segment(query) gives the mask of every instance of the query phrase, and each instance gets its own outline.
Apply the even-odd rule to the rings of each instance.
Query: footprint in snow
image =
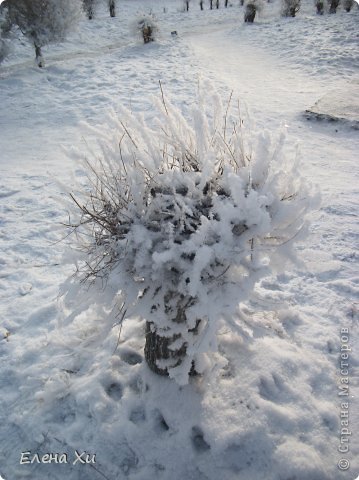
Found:
[[[114,382],[109,385],[105,389],[108,396],[117,401],[121,399],[123,395],[123,388],[121,384],[117,382]]]
[[[19,287],[18,291],[20,295],[25,296],[31,292],[32,288],[33,288],[31,283],[25,283]]]
[[[191,438],[192,444],[195,450],[199,453],[203,453],[209,450],[210,449],[210,445],[205,441],[203,431],[198,426],[194,426],[193,428],[192,426]]]
[[[128,349],[124,350],[121,350],[120,355],[121,359],[125,362],[130,365],[136,365],[142,363],[143,359],[142,356],[135,351],[133,350]]]

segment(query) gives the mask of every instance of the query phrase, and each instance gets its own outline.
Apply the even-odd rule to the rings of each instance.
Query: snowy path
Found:
[[[332,17],[321,27],[317,18],[299,19],[293,28],[279,21],[233,30],[232,12],[223,10],[200,18],[199,13],[162,15],[165,34],[176,27],[180,34],[178,39],[165,38],[145,49],[136,43],[126,44],[103,55],[79,55],[76,41],[49,58],[48,67],[44,70],[9,67],[0,79],[0,297],[1,333],[9,338],[0,341],[0,473],[7,479],[96,480],[104,477],[93,469],[51,465],[19,465],[19,452],[29,450],[38,452],[85,450],[97,453],[97,468],[111,480],[239,480],[353,480],[359,471],[358,404],[359,393],[355,375],[359,368],[357,263],[358,237],[358,175],[356,158],[359,147],[358,133],[340,125],[306,121],[302,113],[332,86],[344,86],[356,73],[348,59],[354,50],[342,47],[346,67],[337,72],[338,58],[332,58],[331,43],[325,43],[329,61],[323,61],[321,73],[314,74],[318,51],[301,58],[296,49],[304,27],[313,30],[313,36],[330,35],[324,27],[336,23]],[[210,379],[181,388],[148,372],[142,361],[143,336],[141,322],[126,321],[120,346],[113,355],[119,332],[113,328],[107,336],[96,308],[78,315],[71,324],[64,321],[65,313],[57,303],[58,287],[70,272],[61,263],[62,244],[55,243],[61,235],[57,225],[66,218],[57,198],[59,191],[55,178],[70,183],[70,171],[77,168],[64,154],[60,146],[92,142],[80,123],[83,119],[100,126],[106,124],[106,111],[122,103],[152,119],[151,94],[159,94],[158,81],[163,83],[166,93],[188,112],[197,87],[198,75],[212,80],[227,97],[231,90],[247,103],[254,129],[265,127],[275,131],[283,121],[288,127],[289,149],[296,138],[300,140],[306,176],[320,185],[323,198],[322,209],[313,216],[312,232],[307,241],[299,247],[308,266],[262,282],[248,307],[257,310],[258,325],[248,343],[226,329],[220,332],[218,366]],[[339,327],[350,327],[352,382],[350,472],[338,472],[338,452],[339,406],[337,392]],[[116,45],[114,38],[121,24],[107,22],[101,31],[103,45]],[[275,34],[289,39],[284,61],[275,43]],[[343,17],[346,23],[338,35],[342,40],[355,25],[350,17]],[[133,12],[130,1],[125,12]]]

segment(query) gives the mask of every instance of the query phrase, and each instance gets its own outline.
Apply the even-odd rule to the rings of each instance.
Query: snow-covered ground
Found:
[[[220,480],[354,480],[359,474],[359,446],[358,369],[359,365],[357,259],[358,237],[358,131],[343,122],[309,121],[304,112],[333,90],[345,94],[359,84],[358,10],[316,17],[311,1],[305,4],[296,19],[279,18],[277,2],[267,4],[255,25],[243,25],[243,8],[236,3],[227,9],[201,11],[193,0],[188,14],[181,11],[181,1],[121,0],[116,18],[111,19],[103,9],[92,22],[85,21],[66,43],[44,49],[46,69],[34,67],[30,46],[17,44],[14,52],[0,67],[0,474],[7,480],[43,479]],[[102,320],[103,312],[95,306],[84,312],[81,305],[68,312],[59,296],[60,286],[73,271],[61,260],[68,241],[63,224],[67,220],[60,183],[71,185],[73,175],[81,176],[81,170],[62,147],[94,145],[95,139],[82,122],[106,128],[106,112],[124,105],[144,114],[149,123],[153,118],[151,95],[160,95],[159,80],[167,94],[187,115],[196,95],[199,78],[211,81],[226,98],[232,90],[248,113],[253,131],[265,128],[276,132],[282,123],[287,126],[289,151],[300,141],[305,176],[319,185],[322,196],[321,209],[313,214],[310,236],[297,248],[307,267],[287,269],[283,274],[263,280],[244,309],[252,315],[252,334],[245,339],[228,328],[220,330],[217,366],[210,374],[183,387],[150,372],[143,361],[143,323],[134,318],[125,321],[118,346],[119,327],[109,329]],[[145,46],[132,37],[128,27],[138,11],[154,11],[161,29],[159,41]],[[350,344],[350,396],[340,396],[340,346]],[[68,454],[66,464],[20,464],[22,452]],[[96,454],[96,463],[73,465],[75,451]],[[341,410],[345,419],[348,410],[351,435],[341,434]],[[349,439],[349,452],[338,452],[341,438]],[[349,470],[338,469],[340,461],[349,460]],[[349,329],[348,340],[340,329]]]

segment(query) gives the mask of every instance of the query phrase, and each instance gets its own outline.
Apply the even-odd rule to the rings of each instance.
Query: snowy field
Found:
[[[318,17],[311,2],[304,3],[296,19],[280,18],[278,3],[267,3],[254,25],[243,24],[243,8],[235,0],[232,7],[201,11],[194,0],[186,14],[180,0],[120,0],[116,19],[100,9],[94,21],[84,21],[65,43],[43,49],[47,67],[40,69],[34,65],[32,49],[25,42],[16,44],[14,52],[0,66],[0,474],[7,480],[101,480],[355,480],[359,474],[359,459],[358,220],[358,129],[352,128],[358,119],[359,51],[359,9]],[[148,122],[153,121],[152,95],[160,96],[159,80],[169,98],[187,115],[197,93],[199,80],[211,82],[225,98],[238,97],[254,132],[267,128],[275,134],[282,124],[288,128],[288,151],[299,141],[305,176],[321,188],[321,207],[312,214],[310,236],[297,247],[303,266],[289,268],[282,274],[262,280],[243,309],[253,319],[245,337],[225,326],[220,331],[216,368],[202,378],[196,378],[184,387],[150,372],[143,361],[144,323],[135,318],[125,321],[118,344],[119,328],[103,324],[101,308],[67,310],[60,297],[60,286],[74,270],[61,260],[69,242],[62,224],[67,221],[62,184],[70,185],[82,172],[63,147],[95,145],[95,137],[83,122],[106,129],[106,112],[125,106],[144,115]],[[129,26],[138,11],[154,12],[160,28],[159,40],[146,46],[131,35]],[[323,98],[326,113],[341,118],[349,105],[350,121],[309,120],[305,112]],[[29,458],[48,453],[67,454],[67,464],[21,463],[21,453],[31,452]],[[341,396],[340,348],[349,350],[349,396]],[[74,463],[76,451],[96,455],[96,463]],[[349,452],[338,451],[343,438],[349,442]],[[349,427],[342,423],[341,415],[349,417]]]

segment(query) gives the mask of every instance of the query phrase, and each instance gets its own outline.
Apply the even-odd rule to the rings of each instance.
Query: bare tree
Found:
[[[115,0],[109,0],[109,4],[110,14],[111,17],[115,17],[116,16],[115,7]]]
[[[343,6],[346,12],[350,12],[354,4],[354,0],[344,0],[343,2]]]
[[[323,15],[324,11],[324,4],[323,0],[317,0],[316,4],[317,14],[319,15]]]
[[[296,13],[299,11],[300,7],[300,0],[283,0],[282,7],[282,16],[289,17],[295,17]]]
[[[329,13],[331,14],[335,14],[340,2],[340,0],[331,0],[330,4]]]
[[[246,6],[246,8],[244,18],[244,22],[247,23],[253,23],[255,18],[256,12],[256,7],[254,3],[248,3]]]
[[[83,3],[84,9],[89,20],[92,20],[94,16],[95,3],[94,0],[83,0]]]

